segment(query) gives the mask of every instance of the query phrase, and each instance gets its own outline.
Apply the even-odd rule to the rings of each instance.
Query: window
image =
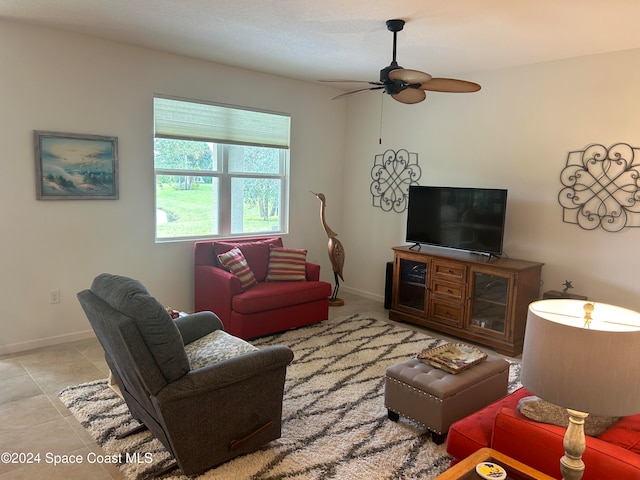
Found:
[[[266,233],[286,233],[287,225],[290,116],[283,114],[263,112],[234,107],[159,97],[154,99],[154,156],[156,215],[156,240],[168,240],[238,236]]]

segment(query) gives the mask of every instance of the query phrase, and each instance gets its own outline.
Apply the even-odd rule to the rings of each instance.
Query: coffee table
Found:
[[[495,450],[488,448],[482,448],[444,472],[433,480],[483,480],[475,471],[476,464],[486,461],[493,462],[502,466],[508,472],[507,480],[555,480],[555,479]]]

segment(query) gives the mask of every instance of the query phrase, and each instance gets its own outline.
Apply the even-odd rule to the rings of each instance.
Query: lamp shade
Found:
[[[593,307],[590,325],[585,325],[585,301],[566,299],[534,301],[529,306],[522,358],[521,383],[533,394],[553,404],[594,415],[607,416],[625,416],[640,413],[640,313],[616,306],[590,302]]]

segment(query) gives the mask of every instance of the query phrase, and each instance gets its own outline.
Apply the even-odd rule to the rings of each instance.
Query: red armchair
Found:
[[[278,237],[224,241],[201,241],[195,243],[195,264],[194,268],[195,282],[195,311],[211,311],[218,315],[229,334],[245,339],[249,339],[318,322],[328,318],[328,298],[331,294],[331,284],[320,280],[320,266],[306,261],[306,281],[266,281],[271,246],[282,247],[282,239]],[[216,256],[226,252],[237,246],[242,252],[258,283],[243,291],[238,277],[221,267]]]

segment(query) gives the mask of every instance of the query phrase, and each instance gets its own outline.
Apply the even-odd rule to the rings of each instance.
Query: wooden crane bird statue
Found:
[[[334,274],[335,284],[332,295],[329,300],[329,306],[340,306],[344,305],[344,300],[337,298],[340,283],[340,279],[344,280],[342,272],[345,258],[345,253],[341,242],[336,238],[338,234],[331,230],[325,220],[326,196],[322,193],[310,192],[320,200],[321,204],[320,214],[322,226],[328,237],[328,253]]]

